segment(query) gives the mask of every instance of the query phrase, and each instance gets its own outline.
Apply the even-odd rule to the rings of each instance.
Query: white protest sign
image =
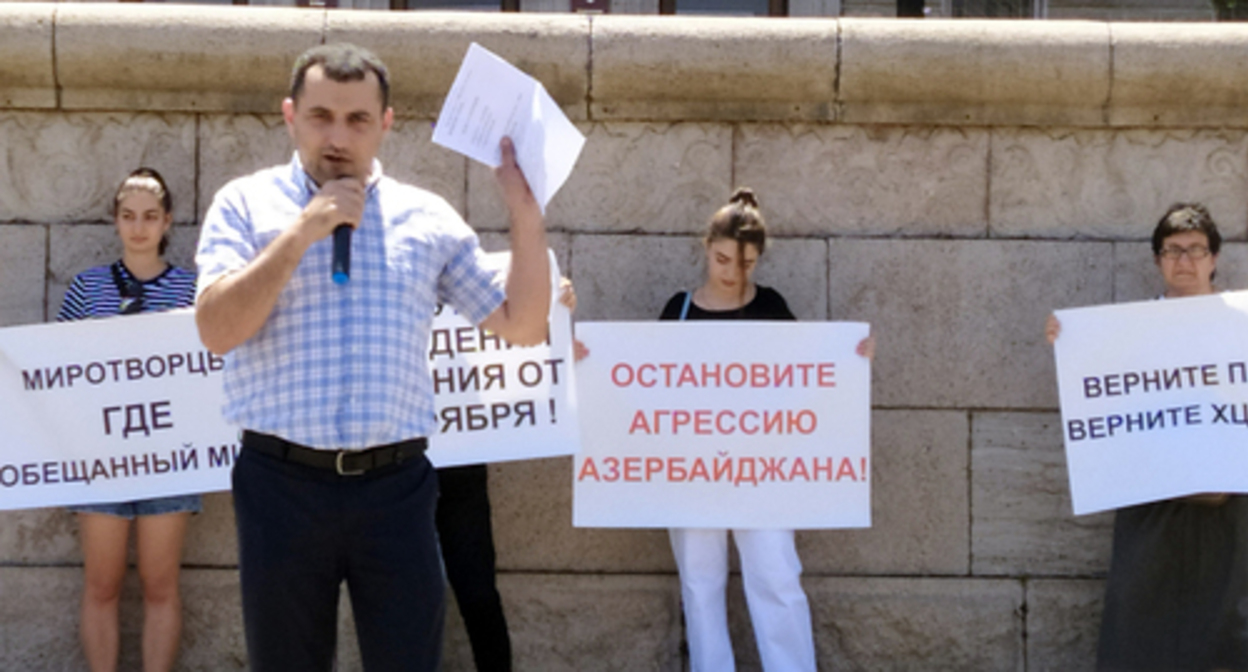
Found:
[[[500,140],[505,136],[510,137],[515,145],[517,162],[543,212],[549,202],[568,178],[586,139],[567,118],[542,85],[536,80],[476,43],[472,42],[436,122],[431,141],[492,167],[497,167],[501,162]]]
[[[549,253],[552,292],[548,342],[530,347],[513,347],[495,336],[487,334],[447,307],[436,316],[430,342],[430,368],[434,384],[438,430],[430,439],[429,459],[438,467],[575,454],[580,441],[572,354],[572,336],[569,310],[558,301],[560,273],[553,253]],[[488,255],[489,262],[503,270],[509,259],[509,253]]]
[[[119,501],[230,489],[230,469],[239,449],[238,430],[221,418],[223,360],[206,352],[199,339],[192,308],[168,312],[0,329],[0,504],[0,510]],[[439,466],[573,454],[579,443],[569,311],[552,299],[550,344],[516,349],[472,326],[448,308],[434,319],[429,366],[435,377],[438,433],[430,438],[429,458]],[[508,255],[488,255],[490,265],[504,267]],[[552,284],[557,290],[558,269],[552,255]]]
[[[870,364],[854,350],[870,329],[864,323],[696,322],[581,323],[577,332],[591,352],[577,367],[581,404],[582,450],[574,464],[574,525],[583,527],[854,528],[870,526]]]
[[[0,509],[106,502],[229,489],[230,468],[237,450],[238,432],[221,418],[222,397],[220,380],[223,361],[206,351],[199,340],[191,308],[169,312],[0,329],[0,423],[5,437],[0,443]]]
[[[1056,311],[1062,328],[1055,349],[1064,438],[1074,513],[1078,515],[1204,492],[1248,492],[1248,340],[1248,291],[1206,296]]]

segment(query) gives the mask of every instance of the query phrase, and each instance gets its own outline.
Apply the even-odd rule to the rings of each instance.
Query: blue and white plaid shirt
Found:
[[[321,449],[358,449],[432,434],[435,427],[433,395],[427,356],[432,317],[437,303],[449,304],[477,324],[500,306],[505,297],[502,277],[483,267],[477,237],[450,205],[436,195],[382,176],[380,163],[375,161],[363,217],[352,237],[350,282],[338,286],[331,281],[332,236],[310,246],[261,331],[227,355],[224,374],[225,418],[243,428],[276,435],[293,442]],[[203,224],[197,255],[200,293],[223,275],[242,269],[285,228],[292,225],[318,189],[302,168],[297,154],[290,165],[271,168],[230,182],[217,193]]]

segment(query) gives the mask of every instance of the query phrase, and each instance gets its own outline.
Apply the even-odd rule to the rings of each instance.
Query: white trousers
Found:
[[[741,560],[743,585],[763,667],[766,672],[815,672],[816,666],[809,604],[800,582],[801,564],[796,551],[793,530],[732,530]],[[736,669],[729,634],[725,594],[728,575],[728,531],[724,529],[670,529],[669,534],[681,581],[682,597],[692,672],[731,672]]]

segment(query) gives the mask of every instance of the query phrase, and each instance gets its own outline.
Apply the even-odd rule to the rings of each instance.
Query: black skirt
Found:
[[[1174,499],[1122,509],[1116,514],[1112,555],[1098,649],[1098,671],[1126,671],[1207,672],[1211,670],[1248,670],[1248,496],[1234,495],[1218,506]]]

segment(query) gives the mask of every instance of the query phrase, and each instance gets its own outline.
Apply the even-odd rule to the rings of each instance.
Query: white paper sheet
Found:
[[[547,205],[569,176],[586,139],[573,125],[538,81],[476,43],[472,43],[439,115],[432,138],[433,142],[492,167],[497,167],[501,162],[500,140],[505,136],[510,137],[515,145],[518,163],[544,214]]]

